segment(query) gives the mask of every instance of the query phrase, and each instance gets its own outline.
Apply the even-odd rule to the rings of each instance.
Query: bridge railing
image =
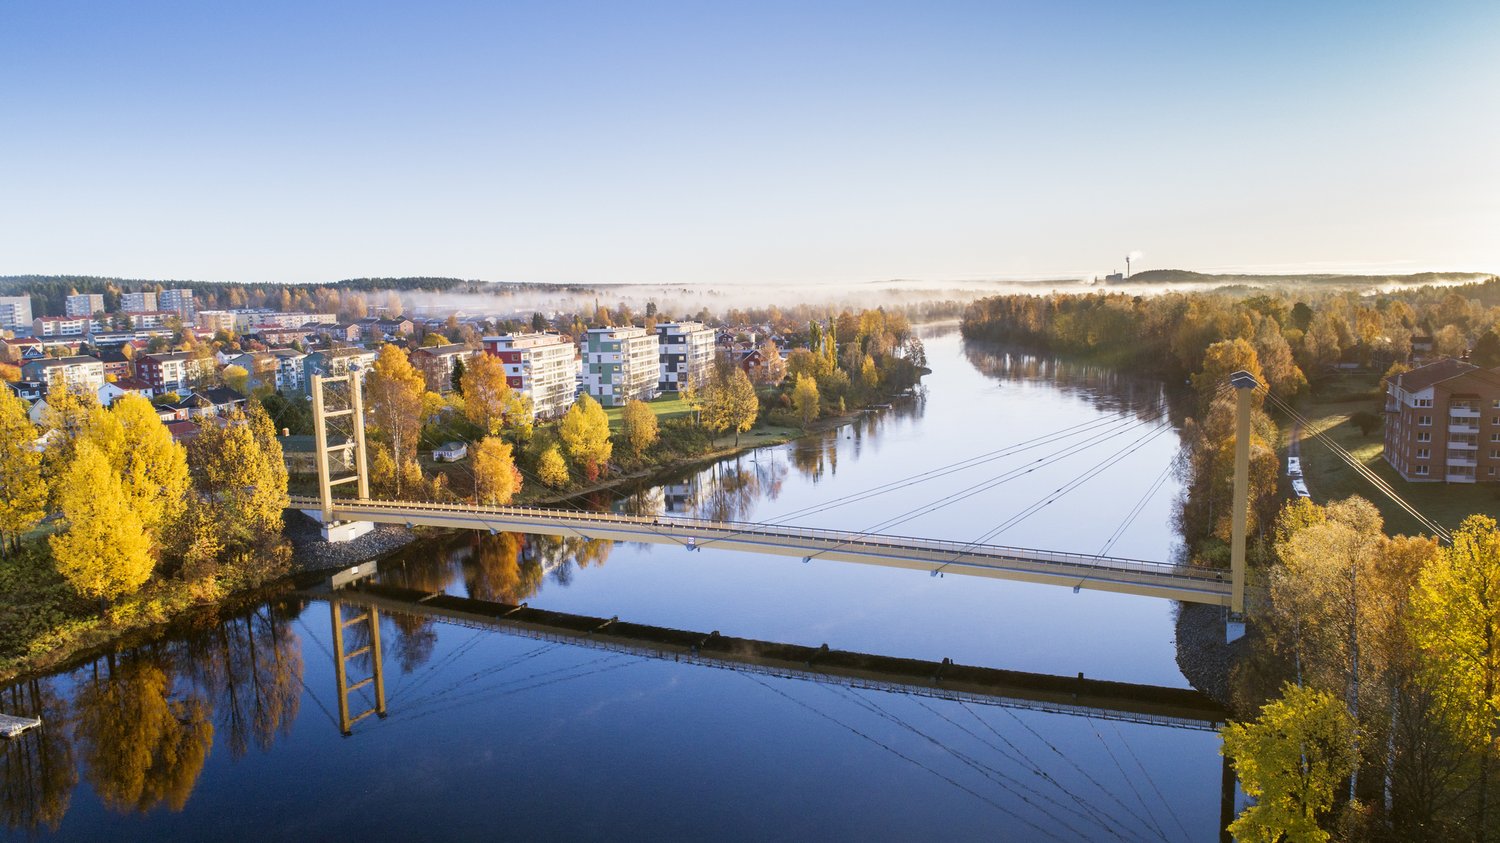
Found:
[[[399,515],[404,512],[431,512],[473,517],[532,518],[573,525],[605,525],[702,533],[706,539],[723,538],[719,534],[801,539],[833,546],[821,548],[824,552],[840,547],[871,547],[892,550],[920,550],[952,555],[951,565],[962,565],[966,559],[1043,562],[1089,571],[1131,572],[1211,583],[1223,582],[1222,572],[1173,563],[939,539],[727,520],[720,521],[672,516],[634,516],[530,506],[493,506],[469,504],[445,504],[410,501],[358,500],[343,498],[334,500],[335,509],[381,511]],[[296,508],[316,508],[317,499],[295,497],[290,501]],[[816,546],[808,548],[815,553],[820,549]]]

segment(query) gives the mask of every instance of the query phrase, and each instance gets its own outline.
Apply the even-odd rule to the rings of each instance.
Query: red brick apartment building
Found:
[[[1466,483],[1500,481],[1500,373],[1450,358],[1434,362],[1394,377],[1387,385],[1384,458],[1407,481]]]

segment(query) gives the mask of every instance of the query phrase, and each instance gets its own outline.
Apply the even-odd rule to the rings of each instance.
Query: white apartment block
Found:
[[[120,311],[127,313],[138,313],[158,310],[156,292],[130,292],[122,294],[120,302]]]
[[[337,314],[321,314],[294,312],[281,312],[265,310],[237,310],[231,311],[235,333],[250,333],[259,328],[270,327],[285,329],[296,329],[307,325],[325,323],[332,324],[337,322]]]
[[[104,298],[102,294],[74,294],[66,297],[65,302],[65,316],[72,317],[91,317],[95,314],[105,310]]]
[[[11,297],[0,297],[0,330],[19,330],[23,332],[31,328],[33,320],[30,296],[13,296]]]
[[[584,343],[584,385],[587,392],[606,407],[622,406],[631,399],[651,400],[659,394],[660,357],[658,336],[639,327],[628,326],[588,329]]]
[[[540,419],[550,419],[564,414],[574,401],[577,388],[578,365],[574,344],[559,334],[526,333],[485,337],[482,342],[485,353],[498,358],[502,364],[509,386],[530,396],[535,416]]]
[[[659,389],[663,392],[679,392],[688,385],[699,386],[706,380],[712,367],[716,350],[716,330],[695,322],[657,324],[656,329],[660,344],[659,362],[660,366]]]
[[[96,358],[88,356],[72,356],[29,361],[22,365],[22,379],[46,383],[47,392],[60,389],[70,389],[79,394],[95,395],[105,382],[104,364]]]
[[[80,337],[87,336],[93,332],[93,319],[87,316],[65,317],[38,317],[32,321],[32,335],[38,338]]]

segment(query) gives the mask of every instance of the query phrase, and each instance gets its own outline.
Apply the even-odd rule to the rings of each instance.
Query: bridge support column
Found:
[[[381,718],[387,715],[378,609],[372,605],[348,620],[343,619],[343,602],[335,598],[329,601],[332,626],[335,678],[337,685],[337,706],[340,732],[345,736],[351,735],[355,724],[373,714]],[[345,630],[348,626],[366,625],[368,643],[351,652],[345,649]],[[370,676],[351,685],[349,681],[349,661],[366,655],[370,656]],[[359,713],[352,713],[350,702],[352,693],[368,686],[372,688],[374,705]]]
[[[348,541],[372,531],[374,525],[369,522],[339,522],[333,518],[333,486],[352,481],[356,483],[356,493],[359,500],[369,500],[369,490],[361,376],[357,371],[352,370],[342,375],[334,376],[312,375],[311,392],[314,429],[314,445],[319,492],[320,517],[323,537],[328,542]],[[351,428],[346,441],[330,444],[329,421],[348,416]],[[328,385],[345,385],[343,406],[330,411]],[[353,468],[353,475],[334,478],[331,460],[336,456]]]
[[[1230,385],[1236,390],[1235,449],[1231,534],[1231,595],[1229,609],[1232,635],[1234,624],[1239,623],[1239,630],[1242,635],[1245,605],[1246,553],[1248,508],[1250,427],[1252,403],[1252,391],[1260,385],[1254,375],[1240,370],[1230,377]]]

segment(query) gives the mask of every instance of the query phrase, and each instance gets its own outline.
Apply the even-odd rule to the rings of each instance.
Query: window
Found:
[[[1431,442],[1431,432],[1418,432],[1416,436],[1416,441],[1421,442]]]
[[[1432,415],[1422,415],[1417,417],[1417,424],[1420,426],[1432,426]]]
[[[1500,432],[1495,432],[1491,434],[1490,439],[1491,442],[1500,442]]]
[[[1433,406],[1433,400],[1429,398],[1425,399],[1415,399],[1413,402],[1413,406],[1423,408],[1428,408]]]
[[[1426,459],[1430,457],[1430,449],[1426,448],[1419,448],[1416,452],[1416,459]]]
[[[1417,465],[1413,473],[1416,475],[1423,476],[1429,475],[1428,466],[1424,465]]]
[[[1490,449],[1489,456],[1492,459],[1500,459],[1500,449]]]

